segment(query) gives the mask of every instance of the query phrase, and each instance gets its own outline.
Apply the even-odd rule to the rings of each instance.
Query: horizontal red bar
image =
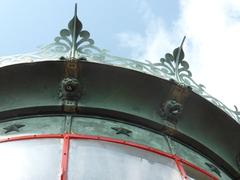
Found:
[[[33,135],[17,136],[13,137],[5,138],[0,139],[0,143],[14,141],[25,140],[34,139],[49,138],[63,138],[64,136],[64,134],[43,134],[39,135]]]

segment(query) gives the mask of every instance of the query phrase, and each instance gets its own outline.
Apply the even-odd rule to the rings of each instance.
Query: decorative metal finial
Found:
[[[176,60],[177,63],[179,63],[179,60],[181,52],[183,52],[183,48],[182,48],[185,40],[186,38],[186,36],[184,36],[180,46],[181,47],[177,48],[178,52]],[[182,58],[183,58],[183,57],[182,56]]]
[[[180,64],[184,57],[184,52],[182,46],[183,48],[183,44],[186,38],[186,37],[185,35],[181,43],[180,48],[179,46],[176,50],[175,48],[175,55],[177,51],[176,62],[175,67],[176,71],[175,72],[176,78],[179,78],[177,77],[178,71],[179,62]]]
[[[183,48],[183,44],[186,38],[186,37],[185,35],[181,43],[180,47],[176,48],[173,52],[173,54],[175,61],[175,76],[178,81],[179,79],[178,73],[179,65],[180,63],[181,65],[183,58],[184,60],[184,52],[182,46]]]
[[[82,29],[82,24],[80,20],[78,19],[77,14],[77,4],[75,4],[75,6],[74,17],[69,21],[68,25],[68,29],[63,29],[60,31],[60,35],[55,38],[55,42],[48,45],[42,48],[42,52],[46,54],[53,54],[53,53],[57,54],[61,54],[65,53],[67,55],[64,55],[64,59],[68,59],[72,60],[73,59],[78,59],[81,55],[79,54],[87,54],[90,49],[100,51],[100,49],[94,46],[94,40],[90,38],[90,33],[87,31]],[[69,56],[70,57],[65,57],[65,56]]]
[[[77,3],[75,3],[75,8],[73,20],[73,24],[72,37],[72,45],[70,53],[70,59],[74,59],[75,58],[76,46],[77,38],[78,34],[76,34],[77,30],[77,18],[78,20],[77,15]]]
[[[206,92],[204,86],[195,82],[190,71],[188,62],[184,58],[183,44],[186,38],[185,35],[182,41],[180,46],[178,48],[174,49],[173,53],[166,53],[164,58],[160,58],[160,62],[152,63],[151,61],[141,62],[126,58],[115,56],[108,54],[107,50],[98,48],[94,44],[94,40],[90,38],[90,34],[87,30],[82,30],[82,25],[81,21],[77,18],[77,4],[75,4],[75,11],[74,16],[69,23],[68,28],[60,30],[60,35],[56,37],[54,42],[42,48],[40,52],[38,52],[31,54],[27,54],[27,58],[38,59],[48,59],[50,58],[64,60],[71,60],[75,59],[77,60],[86,61],[86,58],[91,61],[107,64],[116,65],[121,67],[135,70],[146,73],[168,80],[173,80],[174,82],[187,87],[212,103],[224,111],[233,118],[240,124],[240,112],[238,108],[234,106],[235,110],[230,109],[223,103]],[[8,64],[11,59],[15,62],[25,60],[26,56],[18,56],[10,57],[12,58],[7,57],[0,58],[0,62],[4,64]]]

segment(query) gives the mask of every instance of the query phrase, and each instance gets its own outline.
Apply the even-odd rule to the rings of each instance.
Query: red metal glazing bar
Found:
[[[0,143],[13,141],[26,140],[35,139],[50,138],[63,138],[64,136],[64,134],[43,134],[39,135],[31,135],[19,136],[4,138],[1,139],[0,137]]]
[[[184,180],[186,180],[187,176],[181,163],[183,163],[210,177],[214,180],[218,180],[218,178],[204,170],[189,162],[175,155],[170,154],[144,145],[137,144],[133,142],[125,141],[106,137],[90,135],[74,134],[44,134],[40,135],[31,135],[12,137],[0,139],[0,143],[7,142],[22,140],[38,139],[47,138],[64,138],[62,154],[61,171],[61,180],[67,180],[67,169],[68,163],[69,149],[70,139],[78,139],[95,140],[108,142],[126,145],[129,146],[148,151],[162,156],[175,160],[177,166]]]
[[[179,159],[180,163],[181,161],[182,163],[187,165],[200,172],[208,176],[214,180],[218,180],[219,179],[215,176],[206,171],[191,163],[183,159]]]
[[[62,154],[61,165],[61,173],[60,180],[67,180],[67,171],[68,165],[69,149],[70,139],[68,134],[64,134]]]

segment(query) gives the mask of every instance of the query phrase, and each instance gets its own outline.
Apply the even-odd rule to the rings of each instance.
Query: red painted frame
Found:
[[[42,134],[40,135],[31,135],[12,137],[1,139],[0,138],[0,143],[15,141],[24,140],[36,139],[51,138],[58,138],[63,139],[62,155],[61,162],[61,171],[60,180],[67,180],[67,175],[68,161],[69,153],[70,139],[78,139],[93,140],[109,142],[114,143],[121,144],[133,147],[157,154],[174,160],[183,180],[187,180],[188,179],[185,171],[182,165],[182,163],[189,166],[194,169],[206,175],[214,180],[218,180],[218,178],[206,171],[187,161],[175,155],[171,154],[143,145],[132,142],[116,139],[106,137],[90,135],[74,134]]]
[[[61,180],[65,180],[67,179],[67,175],[68,161],[69,153],[70,137],[68,135],[64,135],[64,139],[62,153],[61,171],[61,175],[60,178]]]

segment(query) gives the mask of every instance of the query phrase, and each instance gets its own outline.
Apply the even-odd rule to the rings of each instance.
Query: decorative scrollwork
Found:
[[[189,65],[186,61],[182,60],[184,59],[184,53],[181,47],[182,45],[180,47],[175,49],[172,54],[168,53],[165,56],[165,58],[161,58],[159,63],[149,64],[152,68],[156,67],[161,71],[165,73],[168,77],[168,79],[173,79],[173,80],[181,85],[189,86],[196,93],[209,101],[221,109],[233,118],[238,122],[240,123],[240,112],[236,106],[234,106],[235,110],[235,111],[229,108],[223,103],[217,99],[213,97],[205,91],[205,87],[201,84],[197,84],[192,78],[192,74],[189,70]],[[178,56],[176,55],[179,54]],[[179,57],[178,59],[176,58]],[[155,71],[156,73],[156,68]]]
[[[161,58],[160,61],[160,63],[154,63],[153,65],[157,67],[163,72],[166,74],[168,74],[170,78],[174,79],[175,81],[179,83],[187,86],[191,86],[194,89],[199,89],[197,90],[202,91],[204,90],[204,86],[201,84],[197,84],[192,78],[192,74],[189,69],[189,64],[184,60],[183,60],[185,55],[183,50],[182,47],[185,37],[184,37],[180,47],[174,49],[173,54],[167,53],[165,56],[165,58]]]
[[[205,91],[205,87],[201,84],[196,83],[192,78],[192,74],[189,69],[189,64],[184,59],[184,52],[182,48],[185,36],[180,46],[174,50],[172,54],[168,53],[157,63],[153,63],[149,61],[142,62],[116,56],[110,55],[107,50],[98,48],[94,44],[94,40],[90,38],[90,33],[83,29],[81,21],[77,18],[77,6],[75,6],[75,12],[74,17],[70,21],[67,29],[60,30],[60,35],[56,37],[54,42],[46,46],[41,48],[40,51],[35,52],[28,54],[23,54],[19,55],[11,56],[0,57],[0,66],[4,66],[16,63],[29,62],[41,61],[48,60],[59,60],[62,56],[61,60],[76,59],[82,60],[82,57],[86,57],[88,62],[89,61],[121,67],[130,69],[153,75],[167,80],[173,80],[177,83],[191,88],[192,91],[206,99],[224,111],[233,118],[240,124],[240,112],[236,106],[234,106],[235,110],[230,109],[220,101],[209,94]]]
[[[55,53],[62,53],[69,54],[70,58],[74,58],[79,57],[80,54],[89,54],[93,52],[94,51],[101,51],[100,49],[94,46],[94,40],[90,38],[90,34],[88,31],[84,30],[81,21],[78,19],[77,14],[77,5],[75,5],[75,13],[73,18],[72,18],[68,24],[68,29],[63,29],[60,31],[60,35],[55,38],[55,42],[48,45],[42,48],[42,51],[46,53],[46,52]]]

